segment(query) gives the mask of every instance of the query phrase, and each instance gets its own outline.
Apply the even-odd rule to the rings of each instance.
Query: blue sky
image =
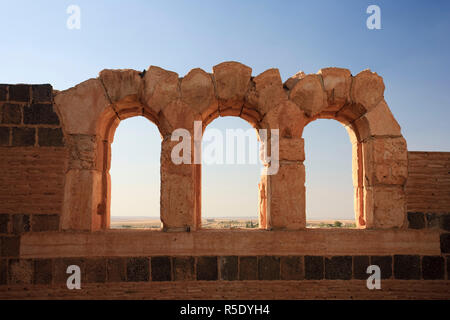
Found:
[[[254,76],[273,66],[279,68],[283,81],[300,70],[313,74],[323,67],[334,66],[349,68],[354,75],[368,67],[383,76],[386,86],[385,97],[405,136],[410,150],[450,151],[450,79],[450,1],[444,1],[236,1],[80,1],[16,1],[0,1],[0,26],[2,31],[0,57],[0,83],[51,83],[55,89],[66,89],[98,74],[103,68],[130,68],[142,70],[155,65],[174,71],[183,77],[191,68],[200,67],[207,71],[222,61],[235,60],[252,67]],[[313,122],[305,131],[307,162],[308,209],[317,218],[352,217],[352,194],[340,195],[341,190],[351,190],[350,157],[344,150],[349,150],[348,138],[344,129],[332,121]],[[217,182],[227,186],[232,199],[236,199],[234,209],[215,210],[210,214],[229,215],[224,212],[242,212],[242,215],[255,215],[241,209],[243,201],[254,199],[254,188],[233,188],[230,181]],[[381,30],[367,30],[366,25],[366,7],[376,3],[381,9]],[[131,119],[129,125],[125,122],[120,126],[121,135],[132,139],[134,129],[144,134],[151,133],[151,125]],[[66,29],[67,8],[72,3],[81,8],[81,30]],[[117,139],[118,164],[128,160],[138,167],[144,160],[144,156],[127,158]],[[320,201],[324,193],[337,197],[335,202],[326,205]],[[210,187],[211,199],[221,199]],[[150,144],[151,139],[142,141],[137,137],[132,141]],[[254,175],[248,175],[249,185],[254,185]],[[154,190],[156,184],[149,184],[148,189]],[[235,175],[242,177],[238,168]],[[341,213],[336,213],[338,207],[342,207]],[[155,180],[155,176],[149,176],[148,180]],[[334,187],[340,181],[342,187]],[[324,155],[325,148],[331,151]],[[338,167],[340,174],[334,174]]]

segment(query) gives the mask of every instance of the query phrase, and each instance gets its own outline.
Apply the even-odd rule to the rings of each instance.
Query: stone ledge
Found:
[[[21,238],[21,258],[69,257],[148,256],[192,256],[219,255],[223,256],[242,255],[267,255],[267,251],[274,255],[320,255],[324,256],[345,255],[394,255],[398,254],[433,255],[441,255],[439,232],[432,230],[318,230],[290,231],[238,230],[240,231],[205,230],[190,232],[168,233],[159,231],[143,230],[108,230],[93,233],[73,232],[52,232],[26,233]]]

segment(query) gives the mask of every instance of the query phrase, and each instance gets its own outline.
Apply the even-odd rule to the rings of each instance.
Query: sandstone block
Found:
[[[364,70],[354,77],[353,78],[353,82],[351,90],[351,98],[354,103],[362,105],[368,112],[373,108],[383,99],[385,86],[382,78],[376,73],[369,70]]]
[[[323,89],[320,77],[320,75],[310,74],[299,80],[295,85],[290,91],[289,95],[289,99],[293,102],[302,110],[309,116],[312,117],[316,115],[322,111],[327,107],[327,98],[326,94]]]
[[[383,99],[379,104],[363,116],[355,121],[354,124],[359,134],[360,141],[366,140],[371,137],[380,136],[384,136],[401,137],[401,130],[399,125],[392,114],[389,108]]]
[[[404,185],[408,175],[407,150],[406,141],[402,136],[398,138],[375,138],[363,143],[364,160],[365,176],[364,185],[372,186],[380,184],[397,185]]]
[[[1,115],[0,119],[1,119],[0,123],[7,124],[20,124],[22,120],[22,107],[18,104],[5,103],[1,108]]]
[[[177,73],[165,70],[155,66],[150,66],[144,76],[144,80],[141,86],[139,95],[142,102],[157,114],[171,102],[180,98],[180,94],[178,82],[179,82]]]
[[[304,142],[304,138],[279,138],[279,160],[300,161],[305,161]]]
[[[219,101],[219,107],[221,111],[230,108],[237,109],[241,109],[244,102],[244,98],[249,86],[251,77],[252,69],[238,62],[225,62],[213,67],[213,72],[216,89],[216,93]]]
[[[110,103],[106,95],[105,90],[99,79],[90,79],[74,87],[56,94],[54,98],[55,103],[60,115],[61,115],[66,134],[96,134],[98,120],[103,111]]]
[[[327,110],[332,111],[336,111],[343,107],[345,103],[349,100],[350,96],[350,91],[352,80],[351,73],[348,69],[338,68],[324,68],[318,72],[322,77],[325,91],[327,96],[327,101],[328,105]]]
[[[406,204],[405,193],[402,186],[376,186],[372,187],[364,187],[364,201],[366,221],[367,228],[385,229],[392,228],[399,228],[403,226],[405,222],[406,209],[405,204]]]
[[[286,100],[287,100],[287,95],[283,87],[279,70],[274,68],[275,69],[269,69],[260,74],[252,79],[252,84],[251,88],[247,93],[245,98],[247,107],[256,109],[262,117],[270,110]]]
[[[104,69],[99,74],[99,79],[101,80],[112,103],[115,103],[130,95],[137,95],[139,91],[141,85],[142,79],[139,72],[135,70],[127,69],[118,70]]]
[[[215,95],[214,82],[213,84],[212,76],[201,69],[197,68],[190,71],[181,81],[181,90],[182,102],[189,107],[194,109],[196,113],[202,114],[202,119],[204,119],[218,109],[218,102]]]
[[[268,226],[274,229],[286,229],[297,230],[305,228],[306,223],[305,208],[305,168],[303,164],[299,163],[281,163],[277,174],[268,176],[269,181],[268,204],[268,209],[270,213]]]
[[[280,138],[301,138],[304,126],[307,121],[307,119],[303,111],[298,108],[294,103],[288,101],[279,105],[275,108],[270,110],[265,117],[262,122],[262,126],[265,128],[274,129],[279,129],[279,134]]]
[[[299,71],[293,76],[286,80],[284,84],[283,83],[283,87],[289,90],[291,90],[299,80],[305,77],[306,75],[303,71]]]
[[[72,169],[67,172],[64,193],[64,200],[61,218],[62,230],[78,230],[91,231],[99,229],[101,226],[99,222],[100,217],[97,212],[98,206],[101,202],[102,172],[93,170]]]
[[[12,145],[15,146],[34,146],[35,144],[35,140],[36,130],[35,128],[21,127],[16,127],[12,128]]]

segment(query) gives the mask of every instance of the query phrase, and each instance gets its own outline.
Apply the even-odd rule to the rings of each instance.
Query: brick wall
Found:
[[[59,219],[63,200],[67,153],[64,137],[59,118],[53,108],[53,94],[51,85],[12,85],[0,84],[0,248],[0,257],[11,258],[11,262],[18,260],[21,266],[27,263],[19,260],[20,234],[34,232],[59,231]],[[5,270],[6,260],[1,260],[0,265],[0,283],[5,283]]]
[[[407,207],[409,212],[437,213],[450,212],[450,152],[408,152],[408,178],[406,186]]]

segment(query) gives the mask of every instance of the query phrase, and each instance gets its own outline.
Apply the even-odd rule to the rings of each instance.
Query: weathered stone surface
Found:
[[[191,135],[193,135],[194,121],[201,121],[201,115],[193,109],[188,107],[182,100],[175,100],[170,103],[162,110],[160,120],[160,128],[161,132],[164,137],[171,135],[174,130],[179,129],[185,129],[191,132]]]
[[[9,145],[10,133],[10,128],[8,127],[0,127],[0,146],[7,146]]]
[[[52,260],[50,259],[38,259],[34,260],[34,284],[51,284],[53,276],[53,267]]]
[[[9,233],[9,227],[10,221],[11,219],[9,214],[0,214],[0,234],[4,234]]]
[[[263,128],[278,129],[280,138],[301,138],[304,126],[306,122],[306,118],[304,112],[299,109],[293,102],[287,101],[270,110],[266,115],[263,120]]]
[[[92,170],[88,170],[70,169],[66,175],[66,178],[64,194],[64,200],[61,219],[61,225],[63,230],[80,230],[91,231],[100,228],[99,220],[101,219],[101,216],[97,214],[97,208],[101,201],[99,190],[101,190],[102,182],[102,175],[100,171]]]
[[[304,280],[304,266],[303,257],[299,256],[284,256],[280,258],[280,272],[281,280]]]
[[[172,271],[170,257],[164,256],[160,256],[162,257],[152,257],[151,260],[151,277],[152,281],[171,281],[172,277],[172,275],[171,277]]]
[[[111,259],[107,259],[107,282],[121,282],[126,281],[126,276],[127,262],[125,258],[109,258]]]
[[[324,278],[324,258],[321,256],[306,256],[304,257],[305,265],[305,279],[308,280],[320,280]]]
[[[26,214],[14,214],[12,218],[12,230],[14,234],[22,234],[22,233],[30,231],[30,216]]]
[[[9,85],[9,101],[25,102],[29,102],[30,98],[30,86],[25,84],[19,84],[15,85]]]
[[[130,282],[136,282],[149,281],[150,271],[149,262],[149,258],[145,257],[138,257],[136,258],[128,258],[127,261],[127,281]]]
[[[280,278],[280,259],[279,257],[271,256],[261,256],[263,257],[258,257],[258,279],[261,280],[279,280]]]
[[[417,212],[408,212],[407,214],[408,226],[409,228],[414,229],[421,229],[425,228],[425,218],[423,213]]]
[[[388,279],[392,277],[392,271],[393,265],[392,260],[392,256],[371,256],[371,263],[372,265],[376,265],[380,267],[381,275],[381,279]]]
[[[326,110],[329,111],[336,111],[343,107],[345,103],[349,100],[350,96],[350,91],[352,80],[351,73],[348,69],[338,68],[323,68],[318,73],[322,76],[324,88],[327,96],[327,100],[328,106]]]
[[[445,261],[444,257],[440,256],[424,256],[422,259],[422,278],[426,280],[437,280],[442,279],[442,281],[445,277]]]
[[[380,103],[366,114],[354,122],[354,125],[358,132],[360,141],[365,140],[371,137],[382,136],[397,137],[401,137],[401,130],[399,125],[392,114],[388,106],[383,99]]]
[[[353,277],[356,279],[363,280],[367,279],[369,275],[366,273],[368,265],[369,266],[370,265],[368,256],[354,256],[353,259]]]
[[[176,281],[188,281],[195,280],[196,277],[194,272],[195,268],[195,261],[194,257],[173,257],[172,261],[173,265],[173,280]]]
[[[32,103],[51,103],[53,98],[53,89],[51,85],[49,84],[43,84],[39,85],[33,85],[31,86],[32,92]]]
[[[285,229],[296,230],[304,228],[306,224],[305,207],[305,168],[303,164],[299,163],[281,163],[277,174],[268,176],[270,182],[268,207],[270,207],[269,226],[274,229]]]
[[[104,283],[106,280],[107,269],[106,264],[106,259],[102,258],[90,258],[85,260],[85,266],[86,270],[85,281],[88,283]]]
[[[229,108],[236,109],[241,109],[244,102],[244,97],[248,89],[251,77],[252,69],[238,62],[225,62],[213,67],[213,72],[217,96],[219,101],[219,108],[221,111]]]
[[[257,280],[258,278],[257,273],[258,275],[258,270],[257,257],[251,256],[243,256],[239,257],[239,280]]]
[[[18,257],[20,253],[20,236],[3,236],[1,237],[0,238],[0,256],[5,257]]]
[[[289,99],[293,102],[310,117],[314,116],[324,110],[327,106],[327,98],[326,94],[323,89],[320,77],[319,75],[311,74],[300,79],[290,91],[289,95]]]
[[[155,66],[150,66],[144,76],[144,80],[140,89],[140,100],[147,106],[157,114],[171,102],[180,98],[179,82],[177,73],[165,70]]]
[[[405,222],[406,208],[405,204],[406,204],[404,191],[402,186],[377,186],[373,187],[364,187],[364,200],[366,223],[367,228],[399,228],[403,226]]]
[[[39,146],[55,147],[59,147],[64,146],[64,137],[61,128],[38,128],[38,142]]]
[[[106,95],[105,90],[99,79],[91,79],[81,83],[74,87],[56,94],[54,98],[55,105],[62,118],[61,120],[67,134],[96,134],[99,117],[103,111],[110,103]]]
[[[304,138],[279,138],[279,160],[284,161],[282,160],[295,161],[305,161],[304,142]]]
[[[139,91],[141,85],[142,79],[139,72],[135,70],[129,69],[114,70],[108,69],[104,69],[99,74],[99,78],[103,84],[110,99],[112,103],[115,103],[130,95],[137,95]]]
[[[85,280],[85,259],[81,258],[58,258],[54,259],[53,266],[53,283],[59,285],[67,283],[68,276],[67,271],[68,267],[72,265],[80,267],[81,277],[81,284],[82,288]]]
[[[0,84],[0,101],[5,101],[7,100],[7,96],[8,86],[4,84]]]
[[[252,79],[252,83],[253,85],[246,95],[246,106],[249,108],[253,108],[257,110],[262,117],[269,111],[281,103],[287,100],[287,95],[283,87],[280,74],[278,69],[273,68],[265,71]]]
[[[294,75],[286,80],[284,84],[283,83],[283,87],[289,90],[291,90],[299,80],[305,77],[306,75],[303,71],[299,71]]]
[[[1,108],[1,115],[0,119],[1,119],[0,123],[7,124],[20,124],[22,120],[22,107],[18,104],[5,103]]]
[[[33,104],[30,106],[25,106],[24,111],[23,120],[24,124],[41,124],[58,125],[60,124],[59,117],[53,109],[53,105],[48,103],[46,104]]]
[[[69,135],[67,138],[67,144],[69,148],[70,155],[69,164],[69,168],[74,169],[101,169],[101,167],[97,167],[98,159],[99,158],[97,144],[97,140],[96,136],[92,135]]]
[[[202,280],[213,281],[218,279],[217,257],[213,256],[212,257],[208,257],[204,256],[206,257],[198,257],[197,260],[197,268],[196,266],[197,274],[197,280]]]
[[[410,279],[420,279],[421,273],[420,256],[416,255],[394,255],[394,273],[395,279],[409,280]]]
[[[216,98],[213,80],[211,75],[199,68],[197,68],[190,71],[181,81],[181,92],[182,102],[189,107],[194,109],[196,113],[201,114],[203,119],[204,119],[218,109],[218,102]]]
[[[32,216],[32,231],[35,232],[56,231],[60,230],[59,229],[60,216],[57,214],[35,214],[33,215]]]
[[[239,279],[238,278],[238,257],[236,256],[221,256],[223,257],[219,257],[219,268],[220,280],[225,280],[230,281]]]
[[[34,146],[35,144],[35,140],[36,130],[35,128],[21,127],[16,127],[12,128],[12,145],[15,146]]]
[[[6,285],[8,281],[7,273],[8,265],[7,261],[9,260],[4,259],[0,259],[0,285]]]
[[[33,261],[30,259],[13,259],[9,261],[9,268],[8,272],[9,276],[9,284],[33,284]]]
[[[408,174],[408,156],[406,142],[402,136],[398,138],[375,138],[363,143],[363,145],[365,176],[364,185],[372,186],[381,184],[394,185],[404,185]]]
[[[343,280],[350,280],[352,277],[352,256],[333,256],[335,257],[325,258],[325,278],[334,280],[338,279]]]
[[[440,235],[440,242],[441,252],[444,253],[450,253],[450,233],[445,233]]]
[[[370,111],[373,108],[383,99],[385,86],[382,77],[375,73],[368,70],[364,70],[354,77],[351,90],[351,98],[354,103],[362,105],[366,111]]]

